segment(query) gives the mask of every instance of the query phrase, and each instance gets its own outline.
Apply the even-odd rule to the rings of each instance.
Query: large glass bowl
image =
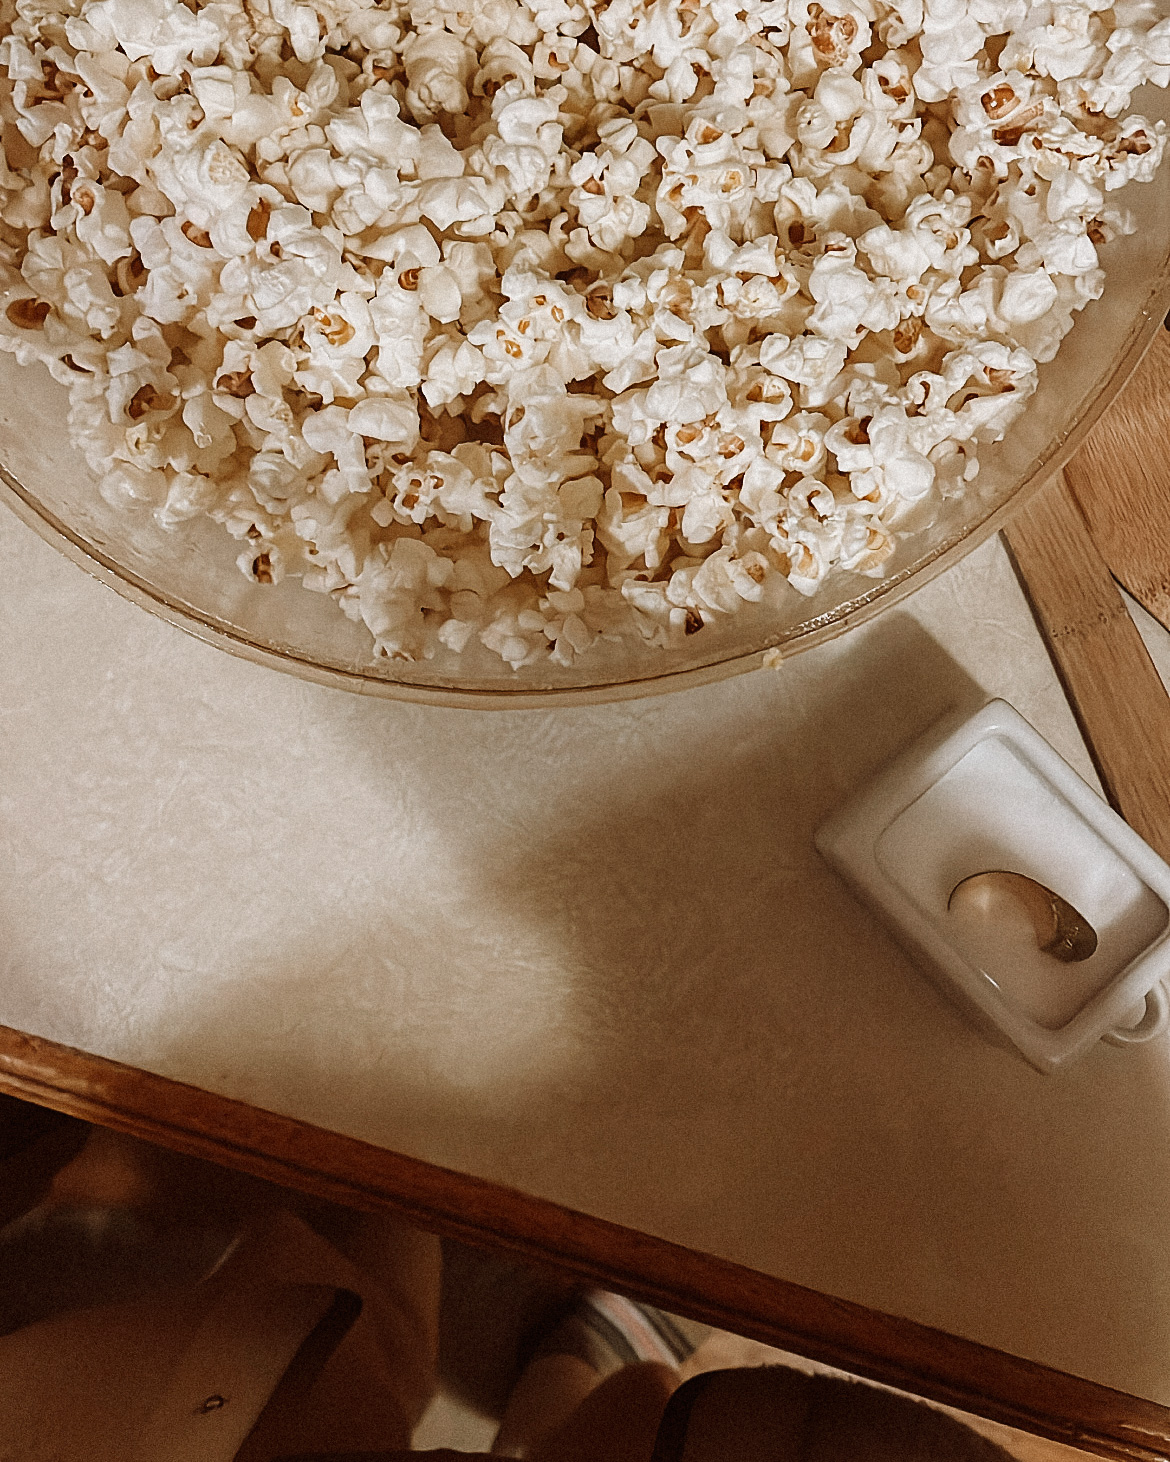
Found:
[[[770,599],[717,622],[669,651],[642,645],[598,646],[570,669],[544,664],[515,671],[473,641],[466,652],[415,663],[375,659],[366,629],[347,620],[327,597],[306,591],[294,580],[266,587],[247,581],[234,564],[239,545],[215,524],[197,522],[168,533],[145,512],[136,516],[107,506],[85,461],[70,444],[65,429],[65,392],[43,370],[19,367],[10,355],[0,352],[0,493],[24,521],[85,569],[137,603],[211,644],[275,668],[357,692],[457,706],[552,705],[640,696],[702,683],[754,668],[771,649],[788,656],[858,625],[949,566],[995,531],[1014,506],[1071,455],[1131,372],[1170,305],[1170,175],[1165,168],[1154,184],[1129,186],[1119,200],[1135,214],[1138,229],[1102,250],[1108,278],[1105,295],[1082,313],[1055,361],[1041,368],[1039,390],[1002,444],[984,450],[983,470],[964,497],[949,504],[932,526],[902,543],[882,581],[838,572],[810,599],[779,583]],[[1134,110],[1156,119],[1170,112],[1165,94],[1149,87],[1135,99]]]

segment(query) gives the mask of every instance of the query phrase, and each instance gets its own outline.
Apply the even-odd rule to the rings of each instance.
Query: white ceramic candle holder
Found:
[[[902,944],[986,1030],[993,1027],[1043,1073],[1075,1058],[1102,1038],[1125,1044],[1153,1039],[1166,1025],[1170,1002],[1161,979],[1170,972],[1170,869],[1009,704],[997,699],[972,716],[940,723],[831,816],[815,833],[816,847],[859,897],[879,914]],[[947,906],[960,881],[992,869],[1019,873],[1061,896],[1091,924],[1098,938],[1095,953],[1075,963],[1061,963],[1014,921]]]

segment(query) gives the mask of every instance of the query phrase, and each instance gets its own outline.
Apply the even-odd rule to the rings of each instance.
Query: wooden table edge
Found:
[[[0,1089],[38,1104],[313,1195],[359,1208],[392,1210],[425,1229],[479,1246],[505,1250],[708,1323],[976,1415],[1113,1458],[1150,1462],[1170,1456],[1170,1409],[940,1330],[830,1296],[487,1180],[454,1171],[12,1028],[0,1026]]]

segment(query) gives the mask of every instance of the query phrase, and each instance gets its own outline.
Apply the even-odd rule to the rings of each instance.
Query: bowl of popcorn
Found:
[[[784,657],[866,619],[987,536],[1026,486],[1061,464],[1120,385],[1167,308],[1170,190],[1158,169],[1164,145],[1170,23],[1153,0],[736,0],[187,0],[21,0],[0,17],[0,453],[5,500],[61,549],[131,598],[214,644],[289,671],[371,693],[466,705],[629,696],[695,683]]]

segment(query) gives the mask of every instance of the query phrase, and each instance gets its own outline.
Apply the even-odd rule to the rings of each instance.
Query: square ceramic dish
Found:
[[[1038,1071],[1048,1071],[1082,1054],[1103,1037],[1124,1043],[1151,1039],[1164,1027],[1170,1005],[1161,980],[1170,970],[1170,869],[1011,706],[997,699],[969,718],[946,720],[917,742],[823,824],[815,835],[816,847],[859,897],[879,914],[904,946],[983,1029],[1011,1042]],[[952,891],[964,880],[995,869],[1023,875],[1059,895],[1091,924],[1098,941],[1090,957],[1066,964],[1041,949],[1035,935],[1006,909],[988,914],[950,906]]]

